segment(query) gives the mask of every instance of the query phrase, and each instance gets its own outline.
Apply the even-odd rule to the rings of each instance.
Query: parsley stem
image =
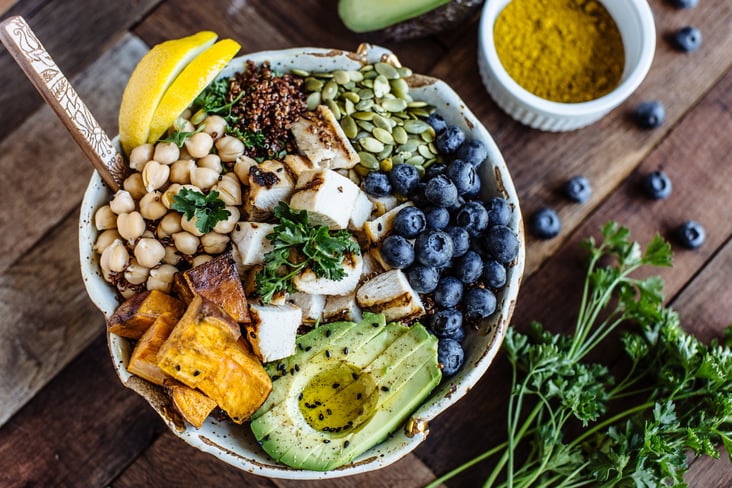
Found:
[[[456,476],[467,469],[505,449],[509,441],[505,441],[495,446],[491,449],[477,456],[460,466],[444,474],[424,487],[427,488],[435,488],[444,482]]]

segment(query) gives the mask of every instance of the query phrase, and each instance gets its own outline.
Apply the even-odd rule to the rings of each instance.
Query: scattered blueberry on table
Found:
[[[583,176],[575,176],[566,181],[562,187],[563,193],[569,200],[578,203],[585,203],[591,197],[592,191],[591,185],[588,179]]]
[[[644,176],[642,180],[642,187],[645,194],[652,199],[665,199],[669,197],[672,191],[673,186],[671,181],[667,174],[661,170],[657,170],[649,173]]]
[[[540,239],[550,239],[558,235],[561,229],[561,221],[555,210],[548,208],[541,208],[533,213],[530,217],[528,223],[529,231],[536,237]]]
[[[702,34],[695,26],[685,26],[675,32],[672,37],[674,46],[678,49],[684,52],[692,52],[697,50],[700,48],[702,41]]]
[[[701,225],[701,224],[695,221],[687,221],[679,225],[675,230],[675,236],[680,245],[688,249],[698,249],[703,243],[705,241],[706,235],[705,229]]]
[[[661,126],[665,120],[665,108],[660,101],[644,101],[636,109],[634,116],[637,123],[640,127],[647,129],[653,129]]]

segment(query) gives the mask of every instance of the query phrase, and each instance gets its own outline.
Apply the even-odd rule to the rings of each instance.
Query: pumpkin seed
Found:
[[[372,89],[368,88],[364,88],[359,90],[357,94],[361,100],[367,100],[372,99],[374,98],[374,94]]]
[[[385,144],[393,144],[394,140],[390,132],[380,127],[375,127],[372,132],[373,135],[376,139]]]
[[[392,161],[392,165],[396,165],[401,164],[404,162],[404,159],[400,152],[397,154],[392,156],[391,161]]]
[[[354,120],[350,115],[346,115],[341,119],[340,123],[343,130],[346,135],[350,140],[356,137],[358,130],[358,128]]]
[[[380,115],[375,114],[372,120],[375,126],[385,130],[391,132],[392,127],[389,119]]]
[[[342,97],[348,100],[350,100],[353,104],[357,103],[361,100],[359,95],[356,93],[352,91],[347,91],[342,94]]]
[[[372,153],[378,153],[384,150],[384,144],[373,137],[364,137],[360,142],[362,148]]]
[[[379,74],[384,76],[389,79],[395,79],[399,78],[399,74],[397,68],[396,68],[390,64],[382,62],[379,62],[374,65],[375,69]]]
[[[377,159],[381,160],[385,159],[390,156],[393,152],[393,145],[387,144],[385,144],[383,150],[378,152],[376,155]]]
[[[428,146],[431,152],[435,155],[439,155],[439,152],[436,146],[433,142],[429,142]]]
[[[361,82],[362,86],[363,86],[367,88],[373,89],[374,84],[374,80],[372,79],[365,79]]]
[[[307,97],[306,102],[307,109],[311,111],[315,110],[320,103],[321,101],[321,93],[318,91],[312,93]]]
[[[403,144],[407,142],[408,138],[407,132],[400,126],[395,126],[392,131],[392,136],[395,142],[399,144]]]
[[[367,132],[367,136],[370,136],[371,133],[375,127],[371,122],[362,120],[356,120],[357,125],[365,131]]]
[[[360,165],[371,170],[375,170],[379,169],[379,162],[374,155],[368,152],[362,151],[358,153],[360,160]]]
[[[316,78],[309,77],[305,82],[304,86],[305,90],[309,92],[320,91],[324,85],[323,81]]]
[[[400,112],[406,108],[406,101],[402,99],[386,99],[382,100],[382,105],[387,111],[392,112]]]
[[[344,103],[344,112],[349,115],[355,112],[355,107],[354,103],[350,100],[346,99]]]
[[[420,166],[424,163],[425,159],[422,155],[416,155],[406,160],[406,163],[415,166]]]
[[[373,87],[374,93],[377,98],[383,97],[385,95],[390,92],[391,87],[387,79],[384,75],[378,75],[373,82]]]
[[[326,99],[326,104],[328,107],[333,113],[334,116],[338,121],[341,117],[341,111],[336,102],[335,103],[332,99],[328,99],[327,101]]]
[[[418,152],[421,156],[425,158],[425,160],[433,158],[434,156],[429,149],[429,148],[426,144],[424,145],[420,145],[418,148]]]
[[[321,93],[321,98],[324,100],[331,100],[337,95],[338,91],[338,87],[337,83],[333,80],[329,80],[325,85]]]
[[[205,110],[201,109],[200,109],[192,116],[190,120],[192,124],[197,126],[202,122],[205,120],[208,115],[208,114]]]
[[[333,76],[332,72],[319,72],[315,73],[312,73],[312,76],[319,78],[326,79],[331,79]]]
[[[429,129],[430,125],[423,121],[418,119],[411,119],[404,122],[404,128],[408,133],[413,134],[420,134]]]
[[[372,80],[378,76],[378,73],[374,70],[372,71],[364,72],[363,74],[364,78],[364,82],[367,80]]]
[[[419,108],[426,107],[428,106],[427,102],[421,101],[412,101],[407,104],[408,108]]]
[[[407,152],[411,153],[417,150],[418,146],[420,145],[420,141],[416,139],[410,138],[407,142],[399,146],[398,149],[401,152]]]
[[[434,109],[422,108],[413,108],[415,109],[410,109],[410,114],[414,115],[418,117],[426,118],[430,116]]]
[[[394,79],[390,81],[390,85],[393,93],[397,95],[398,98],[404,99],[408,96],[409,88],[408,84],[404,79],[398,78],[399,79]]]
[[[399,72],[400,77],[405,78],[412,76],[413,73],[411,69],[407,67],[402,66],[398,68],[397,67],[398,74]]]
[[[393,162],[390,158],[386,158],[380,161],[380,168],[381,170],[386,172],[391,171],[391,170],[393,166]]]
[[[342,70],[337,70],[333,72],[333,79],[337,84],[342,85],[347,84],[350,80],[350,76],[346,71]]]
[[[359,70],[362,74],[367,72],[370,71],[374,70],[374,66],[371,64],[365,64],[367,65],[363,65]]]
[[[364,79],[364,75],[363,73],[359,71],[355,71],[351,70],[352,71],[348,71],[348,73],[350,80],[357,83],[362,81]]]
[[[298,68],[294,68],[290,70],[291,74],[302,77],[306,77],[311,76],[309,72]]]
[[[363,111],[357,111],[352,114],[352,118],[359,120],[365,120],[369,121],[373,119],[375,115],[373,112]],[[356,108],[359,109],[358,105]]]
[[[436,136],[434,129],[430,126],[429,128],[420,134],[420,136],[424,141],[429,143],[430,142],[434,141],[434,140]]]
[[[429,168],[429,166],[430,166],[438,161],[438,159],[437,158],[433,158],[428,160],[421,166],[425,169]]]
[[[371,170],[365,166],[361,164],[357,164],[354,168],[354,170],[360,177],[364,177],[369,174]]]
[[[371,109],[374,105],[374,100],[372,99],[361,99],[356,105],[356,110],[365,112],[371,110]]]

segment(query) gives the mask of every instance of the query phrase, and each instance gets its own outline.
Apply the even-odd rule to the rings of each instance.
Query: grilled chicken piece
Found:
[[[361,160],[331,110],[327,106],[319,105],[315,111],[304,113],[290,128],[300,152],[308,157],[317,167],[334,169],[343,168],[352,168]]]
[[[296,306],[302,310],[302,321],[305,323],[315,323],[321,316],[325,307],[326,297],[323,295],[316,295],[298,292],[289,295],[285,303]]]
[[[376,313],[383,313],[387,321],[392,321],[417,317],[426,312],[419,296],[412,288],[405,274],[400,270],[391,270],[376,276],[363,284],[358,290],[356,296],[358,304],[362,309]]]
[[[322,313],[323,320],[328,322],[341,321],[345,321],[360,322],[362,318],[362,314],[355,297],[355,292],[350,294],[341,296],[328,296],[325,303],[325,307]]]
[[[354,291],[358,285],[363,266],[363,257],[359,254],[349,253],[344,256],[342,266],[346,276],[339,280],[334,280],[323,277],[318,277],[309,267],[305,269],[293,278],[292,282],[298,291],[315,295],[345,295]]]
[[[356,231],[362,231],[364,225],[371,217],[374,208],[373,204],[369,199],[366,193],[360,190],[359,193],[355,200],[352,214],[351,214],[348,226],[349,230]]]
[[[302,172],[320,168],[306,157],[301,155],[289,154],[283,159],[283,163],[287,168],[293,178],[297,180]]]
[[[239,260],[238,264],[244,268],[257,264],[264,264],[264,254],[272,250],[272,245],[267,236],[273,232],[275,226],[273,224],[254,222],[238,222],[230,237],[238,255]]]
[[[364,223],[363,229],[372,247],[378,246],[384,238],[385,238],[390,234],[393,227],[393,223],[394,219],[401,209],[415,205],[410,201],[408,201],[390,210],[381,216],[373,220]]]
[[[302,172],[298,180],[295,191],[290,200],[291,207],[309,212],[310,222],[315,225],[325,225],[332,229],[344,229],[348,226],[360,190],[357,185],[348,178],[343,176],[332,170],[326,169],[320,169]]]
[[[283,163],[279,161],[268,160],[250,168],[249,177],[249,189],[246,195],[245,208],[250,220],[260,221],[265,220],[272,215],[275,207],[279,202],[288,200],[294,189],[294,183]]]
[[[254,352],[261,361],[268,362],[284,358],[295,353],[297,329],[302,323],[302,310],[294,305],[272,305],[250,304],[250,313],[253,322],[246,326],[247,339],[252,346]]]

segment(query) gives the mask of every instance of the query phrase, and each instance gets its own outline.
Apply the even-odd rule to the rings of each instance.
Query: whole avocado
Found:
[[[358,33],[367,33],[381,41],[399,41],[427,36],[453,27],[469,19],[479,8],[484,0],[339,0],[338,11],[340,18],[349,29]]]

